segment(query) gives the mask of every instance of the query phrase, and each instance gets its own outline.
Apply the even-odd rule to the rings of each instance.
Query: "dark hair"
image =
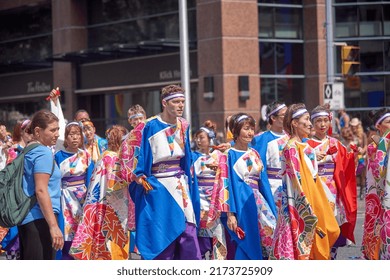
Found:
[[[128,109],[128,116],[131,112],[131,114],[136,114],[140,113],[144,115],[146,118],[146,113],[144,109],[141,105],[137,104],[132,106]]]
[[[80,138],[79,148],[81,148],[83,144],[82,138],[83,134],[81,126],[75,123],[73,124],[74,123],[67,125],[65,128],[65,139],[68,137],[70,132],[73,127],[79,128],[78,129],[81,137]],[[66,149],[68,145],[67,144],[65,140],[63,144]]]
[[[323,105],[319,105],[317,106],[311,111],[311,115],[312,115],[319,112],[328,112],[326,113],[330,114],[330,111],[328,106]]]
[[[161,93],[160,98],[161,101],[166,97],[172,93],[176,92],[180,92],[184,94],[184,89],[178,85],[168,85],[161,89]]]
[[[118,152],[121,145],[123,136],[125,136],[128,132],[126,128],[120,125],[113,125],[113,126],[106,130],[106,136],[108,143],[108,149],[115,152]]]
[[[84,109],[80,109],[76,111],[74,115],[74,120],[77,120],[77,115],[80,113],[84,113],[88,114],[88,120],[90,120],[90,117],[88,112]]]
[[[20,142],[21,140],[22,129],[21,126],[24,120],[18,120],[15,125],[13,129],[12,140],[14,142]]]
[[[242,128],[245,124],[248,124],[254,128],[255,128],[256,123],[253,117],[245,113],[237,113],[230,118],[229,124],[229,128],[233,135],[233,139],[236,141],[239,135]],[[240,117],[244,115],[248,117],[239,121]]]
[[[271,112],[279,106],[285,103],[278,101],[276,100],[271,103],[267,105],[266,109],[266,113],[267,119],[269,124],[271,125],[273,124],[273,120],[271,119],[269,115],[270,113]],[[274,115],[278,112],[273,113],[275,114],[271,114]]]
[[[284,131],[288,133],[290,135],[294,134],[293,133],[291,125],[293,119],[292,117],[294,113],[301,109],[307,108],[304,106],[306,105],[302,103],[298,103],[296,104],[292,104],[287,108],[283,122],[283,127]]]
[[[386,108],[382,108],[376,111],[374,110],[370,111],[368,115],[372,122],[372,125],[376,126],[375,125],[376,123],[384,114],[389,113],[390,113],[390,109]]]
[[[216,130],[217,126],[216,123],[210,120],[206,120],[203,125],[202,127],[203,127],[209,130],[210,132],[211,133],[207,133],[205,130],[199,129],[197,130],[194,136],[197,137],[200,133],[205,132],[210,140],[215,138],[216,136]]]
[[[44,129],[46,129],[50,123],[57,121],[55,122],[59,121],[58,117],[53,113],[50,111],[46,109],[42,109],[34,114],[31,120],[31,123],[29,127],[26,131],[26,132],[30,134],[34,134],[34,129],[37,127]]]

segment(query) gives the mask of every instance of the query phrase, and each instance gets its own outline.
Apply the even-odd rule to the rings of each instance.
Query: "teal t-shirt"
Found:
[[[43,173],[50,174],[52,173],[53,163],[54,165],[54,169],[52,174],[49,181],[48,188],[49,195],[51,199],[53,210],[56,215],[60,213],[61,180],[61,173],[58,167],[55,163],[53,158],[53,154],[50,148],[42,145],[41,145],[28,152],[25,156],[24,165],[23,188],[26,194],[30,196],[34,194],[35,192],[34,173]],[[43,214],[40,207],[38,202],[31,210],[23,221],[22,225],[38,219],[44,218]]]

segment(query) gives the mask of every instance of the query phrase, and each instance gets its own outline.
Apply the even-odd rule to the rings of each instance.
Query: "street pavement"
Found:
[[[339,248],[337,258],[335,259],[340,260],[356,260],[360,259],[361,255],[361,247],[363,231],[364,214],[365,210],[364,200],[359,200],[358,198],[358,204],[357,223],[355,229],[355,234],[356,244],[351,244],[351,245]],[[132,254],[130,259],[139,259],[139,256]],[[4,255],[0,255],[0,260],[5,260],[5,256]]]

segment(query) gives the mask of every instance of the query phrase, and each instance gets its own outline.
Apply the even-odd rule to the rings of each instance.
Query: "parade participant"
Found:
[[[69,251],[73,239],[82,216],[82,208],[86,195],[88,186],[94,165],[90,155],[82,148],[83,144],[82,131],[78,122],[70,122],[65,126],[64,145],[64,149],[56,152],[54,158],[61,171],[61,214],[59,218],[61,228],[64,235],[64,246],[60,255],[56,257],[66,260],[74,258],[69,255]]]
[[[52,112],[45,110],[39,110],[32,118],[28,133],[33,134],[33,141],[30,143],[40,143],[40,145],[25,155],[24,164],[24,169],[23,188],[26,194],[31,195],[35,193],[37,199],[37,203],[31,210],[18,228],[20,243],[21,259],[24,260],[54,259],[56,251],[62,249],[64,242],[63,236],[57,222],[57,217],[60,212],[60,200],[61,192],[60,188],[61,174],[53,159],[53,155],[50,146],[54,146],[59,136],[59,130],[58,119]]]
[[[28,118],[23,120],[19,120],[14,127],[13,132],[12,139],[13,145],[8,149],[8,155],[7,164],[11,163],[23,150],[24,148],[31,139],[32,135],[26,132],[28,127],[31,122]],[[16,260],[20,259],[19,239],[18,236],[17,226],[16,226],[9,229],[0,227],[0,241],[1,247],[5,252],[7,260]]]
[[[96,163],[98,159],[99,159],[101,155],[107,148],[107,140],[97,135],[96,134],[96,129],[94,125],[91,121],[85,121],[81,123],[82,130],[84,135],[84,146],[87,151],[91,156],[94,163]]]
[[[120,173],[121,179],[125,181],[129,185],[134,179],[133,172],[137,163],[137,156],[139,152],[140,143],[142,131],[143,130],[146,118],[146,113],[142,106],[138,104],[131,106],[128,110],[128,121],[133,129],[125,136],[120,148],[119,155],[120,162],[121,166],[121,171]],[[139,252],[135,245],[135,206],[129,194],[128,217],[128,227],[130,231],[130,252],[137,254],[139,254]]]
[[[371,116],[376,128],[379,132],[380,139],[376,139],[368,145],[367,174],[366,180],[365,211],[364,227],[362,243],[362,253],[364,259],[375,260],[390,260],[390,235],[388,230],[388,226],[390,221],[390,194],[389,177],[388,149],[390,145],[390,110],[387,108],[382,108],[376,112],[372,112]]]
[[[304,104],[291,104],[285,113],[284,122],[284,129],[291,137],[283,150],[282,159],[282,188],[279,188],[275,194],[277,200],[278,214],[277,226],[276,226],[270,259],[319,259],[323,260],[330,259],[330,250],[339,236],[340,230],[320,180],[317,179],[317,162],[315,150],[306,143],[307,138],[310,133],[312,126],[310,120],[310,116]]]
[[[80,109],[76,111],[74,115],[74,121],[76,122],[80,122],[82,123],[86,121],[91,121],[89,114],[86,110],[82,109]]]
[[[243,113],[239,113],[232,116],[230,120],[229,127],[232,132],[235,143],[234,147],[230,148],[228,152],[228,179],[232,194],[231,213],[227,213],[227,219],[226,223],[229,230],[230,237],[234,242],[236,246],[234,259],[249,260],[256,260],[267,259],[271,249],[273,234],[276,222],[276,209],[271,190],[269,187],[261,186],[260,181],[260,175],[263,165],[260,156],[254,149],[249,147],[254,135],[255,125],[255,120],[249,115]]]
[[[266,107],[267,120],[270,126],[269,130],[257,136],[255,136],[252,142],[252,146],[259,154],[264,165],[264,168],[261,177],[262,185],[271,188],[273,195],[278,187],[279,188],[282,184],[281,167],[281,153],[289,138],[289,136],[283,131],[283,123],[284,115],[288,107],[283,103],[276,101],[273,102]]]
[[[74,237],[70,253],[75,259],[88,260],[127,260],[129,249],[129,237],[127,224],[128,212],[128,196],[127,183],[120,179],[120,165],[118,155],[123,136],[127,135],[127,131],[123,126],[115,125],[107,130],[106,137],[108,140],[108,149],[103,153],[101,158],[96,164],[91,178],[83,208],[82,218],[77,228],[77,231]]]
[[[198,186],[200,195],[200,225],[198,233],[199,239],[199,243],[202,259],[206,259],[206,254],[210,252],[210,258],[222,260],[227,258],[227,248],[224,228],[220,220],[221,212],[230,212],[229,203],[229,193],[227,179],[227,156],[218,150],[213,150],[211,144],[216,136],[215,131],[216,124],[207,119],[194,136],[195,142],[198,150],[193,152],[194,170],[194,184]]]
[[[187,121],[180,117],[183,115],[185,98],[183,89],[179,86],[170,85],[163,88],[161,92],[161,102],[163,109],[162,113],[149,119],[143,130],[137,166],[134,172],[137,184],[133,182],[130,186],[132,198],[135,204],[136,216],[136,245],[143,259],[201,259],[197,235],[197,225],[199,225],[199,193],[197,188],[192,186],[190,169],[192,164],[190,144],[189,125]]]
[[[340,228],[341,232],[340,236],[332,248],[331,253],[331,259],[336,259],[338,247],[345,246],[348,239],[355,243],[354,232],[356,221],[357,212],[356,189],[355,164],[355,156],[353,152],[348,152],[345,146],[337,139],[327,135],[331,124],[330,111],[324,106],[318,106],[311,111],[311,121],[314,127],[315,133],[313,137],[307,143],[315,149],[318,163],[318,175],[321,180],[323,186],[329,202]]]
[[[360,186],[359,191],[359,197],[362,201],[366,185],[365,181],[366,177],[366,155],[368,142],[366,133],[364,131],[361,121],[357,118],[353,118],[350,122],[350,127],[357,140],[356,146],[360,148],[359,152],[357,156],[357,164],[356,168],[357,184]]]

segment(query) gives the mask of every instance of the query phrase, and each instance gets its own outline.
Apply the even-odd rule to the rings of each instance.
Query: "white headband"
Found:
[[[163,100],[168,101],[172,99],[182,97],[180,98],[185,98],[184,93],[180,92],[177,92],[170,94],[164,98],[163,99]]]
[[[300,109],[297,111],[292,115],[292,119],[294,119],[301,116],[309,111],[306,110],[306,108],[301,108],[303,109]]]
[[[244,119],[249,118],[249,116],[247,115],[243,115],[241,116],[237,119],[237,123],[238,123]]]
[[[315,113],[311,115],[311,120],[320,116],[330,117],[330,114],[328,112],[324,111],[320,111],[320,112]]]
[[[390,113],[386,113],[386,115],[385,113],[382,117],[381,116],[375,124],[375,126],[376,126],[385,119],[385,118],[390,117]]]
[[[267,116],[267,121],[269,120],[270,116],[271,116],[279,111],[283,108],[287,106],[284,104],[282,104],[280,105],[270,112]]]
[[[207,133],[209,134],[210,132],[210,130],[205,127],[200,127],[200,130],[202,130]]]
[[[142,113],[139,113],[132,115],[127,118],[131,119],[139,117],[143,117],[144,115]]]
[[[71,125],[75,125],[79,126],[81,125],[77,122],[70,122],[66,124],[66,128],[67,127]]]

